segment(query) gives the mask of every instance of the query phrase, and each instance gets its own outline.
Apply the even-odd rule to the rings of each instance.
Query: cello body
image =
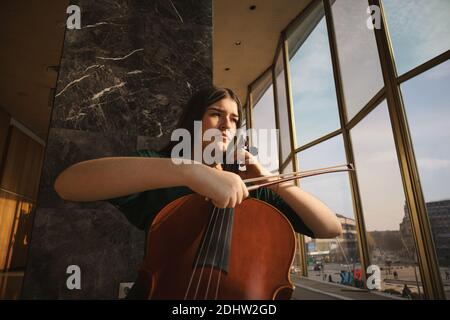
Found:
[[[290,299],[294,288],[290,278],[290,267],[293,261],[295,252],[295,238],[293,228],[285,216],[276,208],[258,199],[248,198],[233,209],[218,209],[198,194],[190,194],[175,200],[164,207],[155,218],[148,232],[146,254],[139,271],[139,279],[146,282],[146,299],[186,299],[255,300]]]

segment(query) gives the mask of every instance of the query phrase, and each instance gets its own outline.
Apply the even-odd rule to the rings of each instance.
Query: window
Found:
[[[418,168],[420,176],[420,180],[425,199],[441,273],[443,280],[448,281],[448,276],[450,264],[450,151],[449,143],[450,139],[450,62],[448,61],[402,84],[401,88]],[[450,294],[450,287],[444,286],[448,298]]]
[[[281,173],[289,173],[294,172],[294,170],[292,160],[288,160],[286,164],[281,171]],[[294,181],[291,182],[294,183]]]
[[[337,172],[300,179],[300,187],[318,198],[336,213],[341,223],[343,231],[341,236],[331,239],[312,239],[305,237],[308,266],[308,277],[319,280],[344,284],[353,286],[362,287],[362,275],[358,247],[356,224],[353,211],[348,172]],[[346,161],[342,136],[339,135],[303,151],[297,155],[301,171],[345,164]]]
[[[369,5],[367,1],[355,0],[336,0],[332,5],[333,22],[335,30],[338,55],[341,73],[348,120],[357,114],[384,85],[380,65],[374,32],[368,28],[366,23],[368,16],[366,10]]]
[[[292,94],[293,98],[296,135],[297,146],[301,146],[330,132],[339,128],[340,126],[333,72],[330,54],[326,23],[323,10],[322,3],[318,2],[320,4],[319,8],[314,11],[314,15],[319,16],[312,21],[305,19],[291,36],[290,47],[290,56],[292,56],[290,63]],[[313,28],[306,38],[302,37],[296,33],[304,34],[304,30]],[[308,23],[314,23],[314,26],[304,26]],[[295,38],[298,44],[294,42]]]
[[[390,122],[386,102],[384,101],[351,130],[351,134],[355,157],[355,166],[359,184],[365,224],[369,249],[370,264],[377,265],[381,268],[381,291],[401,296],[404,282],[408,284],[414,298],[419,298],[423,291],[421,286],[416,254],[415,244],[411,232],[409,214],[406,204]]]
[[[288,101],[286,88],[285,75],[283,63],[283,59],[282,48],[278,54],[275,69],[276,95],[278,111],[279,127],[280,140],[281,148],[281,162],[284,163],[287,159],[291,151],[291,141],[289,128],[290,126],[288,112]]]
[[[383,0],[383,5],[394,52],[396,65],[398,74],[402,74],[434,57],[450,49],[450,1],[446,0],[430,0],[426,1],[416,0]]]
[[[262,141],[257,139],[253,139],[254,146],[258,148],[259,158],[261,164],[269,171],[275,171],[279,168],[278,149],[278,138],[276,134],[276,122],[274,104],[273,85],[270,85],[261,96],[254,106],[252,114],[252,124],[254,129],[265,129],[265,132],[257,132],[256,137],[260,137]]]

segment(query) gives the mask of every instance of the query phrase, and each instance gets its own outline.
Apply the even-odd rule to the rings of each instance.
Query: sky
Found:
[[[383,4],[385,11],[391,39],[394,45],[394,52],[398,73],[401,74],[445,51],[450,49],[450,1],[446,0],[429,0],[425,1],[417,0],[383,0]]]
[[[448,61],[400,85],[407,115],[422,186],[426,201],[450,199],[450,125],[450,63]],[[353,145],[367,231],[398,230],[404,215],[403,207],[405,200],[386,101],[384,101],[351,130]],[[339,121],[325,20],[323,18],[290,62],[295,119],[298,147],[339,128]],[[338,55],[343,79],[344,95],[349,117],[354,116],[383,85],[373,32],[366,27],[367,14],[365,1],[347,0],[337,0],[332,9],[338,45]],[[398,73],[404,73],[450,48],[450,0],[383,0]],[[319,198],[337,213],[350,217],[354,216],[352,207],[348,177],[346,173],[336,173],[302,179],[301,187]],[[307,150],[298,155],[300,171],[345,163],[345,154],[341,135]],[[273,93],[269,93],[260,100],[258,108],[266,110],[273,107]],[[264,116],[271,117],[270,112],[258,113],[258,123],[268,123]]]

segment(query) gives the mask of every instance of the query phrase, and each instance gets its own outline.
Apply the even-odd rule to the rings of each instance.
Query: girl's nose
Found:
[[[220,129],[222,130],[226,129],[230,129],[231,127],[231,120],[227,118],[224,118],[221,123],[220,125]]]

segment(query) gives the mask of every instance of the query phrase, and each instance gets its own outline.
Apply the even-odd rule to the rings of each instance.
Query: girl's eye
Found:
[[[218,112],[214,112],[209,115],[216,117],[220,117],[221,115],[222,114]],[[234,123],[238,123],[238,119],[237,118],[233,118],[231,119]]]

